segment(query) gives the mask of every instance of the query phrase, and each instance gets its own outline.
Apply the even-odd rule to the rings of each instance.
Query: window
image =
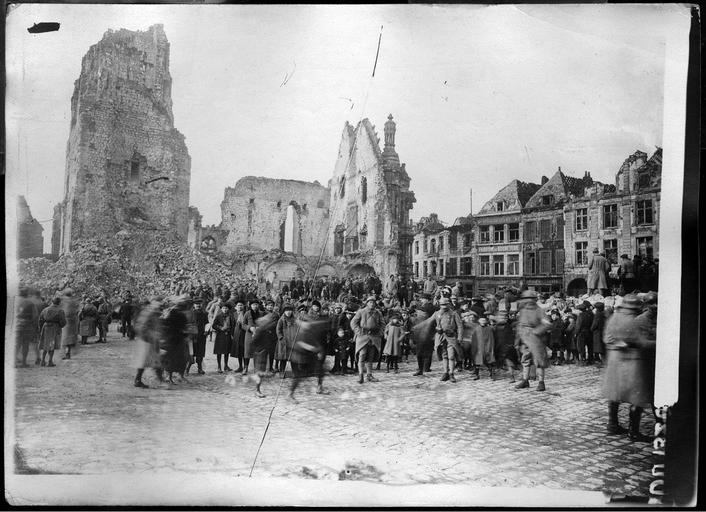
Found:
[[[415,277],[419,277],[419,262],[415,262],[414,265],[414,273]]]
[[[575,229],[576,231],[587,230],[588,228],[588,212],[587,208],[576,209],[576,220]]]
[[[486,255],[487,256],[480,256],[480,275],[485,276],[489,276],[490,274],[490,256]]]
[[[431,261],[431,273],[433,276],[437,275],[437,262],[435,261]]]
[[[443,236],[439,238],[439,251],[443,251],[444,249],[444,238]]]
[[[465,233],[463,236],[463,245],[464,249],[471,247],[472,233]]]
[[[415,249],[415,254],[419,254],[419,241],[415,241],[414,243]]]
[[[431,239],[431,248],[430,252],[432,253],[436,253],[436,239]]]
[[[489,243],[490,241],[490,231],[489,226],[481,226],[480,229],[480,242],[483,243]]]
[[[427,277],[428,273],[428,265],[427,261],[424,261],[423,264],[423,277]]]
[[[461,258],[461,265],[460,274],[463,275],[471,275],[472,273],[472,258],[470,257],[464,257],[466,258]]]
[[[424,238],[423,245],[423,250],[425,254],[428,252],[428,241],[425,239]]]
[[[618,264],[618,243],[617,239],[609,239],[603,241],[604,252],[607,260],[612,264]]]
[[[457,260],[456,258],[452,258],[448,260],[447,267],[447,274],[451,276],[453,276],[457,275]]]
[[[507,275],[515,276],[519,275],[519,254],[508,254],[507,257]]]
[[[255,200],[254,198],[250,198],[249,200],[249,204],[252,205],[254,204]]]
[[[501,202],[496,202],[496,209],[498,212],[503,211],[504,211],[504,202],[500,201]]]
[[[445,274],[445,261],[443,260],[439,260],[438,265],[438,272],[440,276],[444,276]]]
[[[636,239],[637,245],[637,252],[643,259],[649,257],[654,257],[653,244],[653,237],[639,237]]]
[[[537,229],[537,225],[535,221],[529,221],[525,223],[525,241],[527,242],[536,240]]]
[[[525,267],[524,272],[528,275],[532,275],[536,274],[536,252],[527,252],[525,256],[526,260],[525,261]]]
[[[575,246],[576,250],[575,265],[588,265],[588,244],[587,240],[582,242],[576,242]]]
[[[457,249],[457,244],[458,238],[457,240],[457,235],[454,231],[449,237],[449,250],[453,250],[452,251]]]
[[[555,259],[556,263],[555,265],[557,274],[562,274],[564,270],[564,261],[565,257],[564,250],[562,249],[557,249],[555,253]]]
[[[554,196],[552,195],[546,195],[542,196],[542,205],[547,206],[552,205],[554,202]]]
[[[551,256],[551,252],[547,250],[540,250],[539,253],[539,273],[546,275],[550,273]]]
[[[505,274],[504,267],[504,255],[493,255],[493,275],[499,276]]]
[[[546,241],[547,240],[551,240],[551,219],[542,219],[539,224],[540,230],[540,240]]]
[[[361,179],[361,200],[363,204],[365,204],[367,200],[367,179],[363,176]]]
[[[340,198],[343,198],[345,195],[345,175],[343,178],[342,176],[339,182]]]
[[[649,172],[643,172],[638,174],[638,188],[642,189],[645,188],[649,188],[651,184],[651,178]]]
[[[641,201],[637,201],[636,206],[636,222],[638,225],[645,224],[651,224],[654,222],[653,215],[652,200],[643,200]]]
[[[494,242],[497,243],[503,243],[504,241],[504,236],[505,234],[504,229],[504,225],[495,225],[494,227],[493,225],[494,237]]]
[[[324,206],[324,201],[322,200],[318,200],[317,203],[317,208],[323,208]]]
[[[617,219],[618,221],[617,208],[617,204],[612,204],[603,206],[603,229],[612,228],[616,228],[618,224]]]
[[[513,223],[508,225],[508,241],[511,242],[515,242],[519,241],[519,234],[520,232],[519,227],[519,223]]]
[[[281,208],[281,203],[283,202],[279,201],[277,203],[277,208]]]

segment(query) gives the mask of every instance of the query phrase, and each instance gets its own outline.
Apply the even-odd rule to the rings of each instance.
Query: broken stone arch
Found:
[[[286,252],[297,254],[301,254],[302,250],[302,238],[300,220],[302,213],[302,207],[295,201],[291,201],[287,206],[284,219],[280,226],[280,249]]]
[[[588,289],[586,280],[582,278],[576,278],[569,282],[567,286],[567,295],[571,296],[578,297],[587,293]]]

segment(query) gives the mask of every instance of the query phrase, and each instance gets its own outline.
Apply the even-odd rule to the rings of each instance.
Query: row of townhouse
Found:
[[[594,248],[605,254],[616,271],[620,255],[658,258],[659,240],[659,211],[662,149],[658,148],[649,159],[644,152],[638,151],[628,157],[617,172],[614,185],[595,182],[587,171],[582,178],[567,176],[560,169],[549,179],[543,176],[540,184],[513,181],[502,189],[475,214],[457,218],[451,226],[445,226],[434,213],[417,223],[412,250],[413,275],[418,279],[429,277],[462,282],[465,294],[481,294],[497,291],[500,286],[524,286],[543,293],[562,290],[574,295],[586,289],[587,266]]]

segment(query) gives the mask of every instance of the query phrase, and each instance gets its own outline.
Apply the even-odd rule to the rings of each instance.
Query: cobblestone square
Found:
[[[468,371],[458,374],[458,383],[440,382],[440,363],[434,361],[431,375],[414,378],[412,361],[401,365],[400,374],[377,372],[380,382],[358,384],[356,376],[326,376],[325,385],[331,395],[315,395],[313,379],[298,390],[299,405],[285,399],[290,378],[285,378],[267,434],[252,473],[253,478],[278,478],[316,480],[361,480],[389,484],[447,484],[479,487],[532,488],[561,491],[602,491],[633,496],[648,496],[652,450],[648,443],[632,443],[627,437],[605,435],[606,407],[600,395],[600,368],[564,366],[549,369],[546,392],[515,389],[503,371],[494,382],[484,375],[476,382]],[[133,388],[131,363],[133,343],[110,332],[107,344],[80,346],[71,360],[58,361],[56,368],[16,368],[15,449],[16,473],[90,475],[122,473],[151,475],[166,471],[189,475],[220,474],[247,478],[281,382],[278,378],[268,378],[262,386],[267,398],[256,398],[251,384],[216,373],[214,356],[206,358],[206,375],[189,375],[189,382],[177,384],[173,390]],[[655,427],[653,418],[644,418],[641,431],[648,433]],[[151,373],[145,380],[151,386],[157,385]],[[627,424],[627,411],[621,411],[621,423]]]

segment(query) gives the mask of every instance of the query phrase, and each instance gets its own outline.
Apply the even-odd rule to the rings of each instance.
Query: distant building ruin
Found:
[[[81,238],[105,238],[127,228],[162,230],[186,241],[188,226],[189,191],[191,162],[182,134],[174,128],[171,94],[172,80],[169,71],[169,45],[162,25],[153,25],[146,31],[108,30],[100,42],[92,46],[83,58],[81,75],[76,82],[71,102],[71,126],[67,149],[64,191],[64,199],[55,210],[55,231],[53,245],[61,253],[70,252],[74,241]]]
[[[301,256],[320,256],[325,239],[329,216],[329,190],[317,183],[311,183],[302,181],[246,176],[237,181],[234,187],[226,187],[221,207],[222,219],[220,227],[225,233],[225,244],[218,250],[229,253],[245,250],[276,249]]]
[[[41,225],[32,215],[28,204],[24,196],[18,196],[17,201],[17,255],[18,259],[41,257],[43,256],[43,229]]]

